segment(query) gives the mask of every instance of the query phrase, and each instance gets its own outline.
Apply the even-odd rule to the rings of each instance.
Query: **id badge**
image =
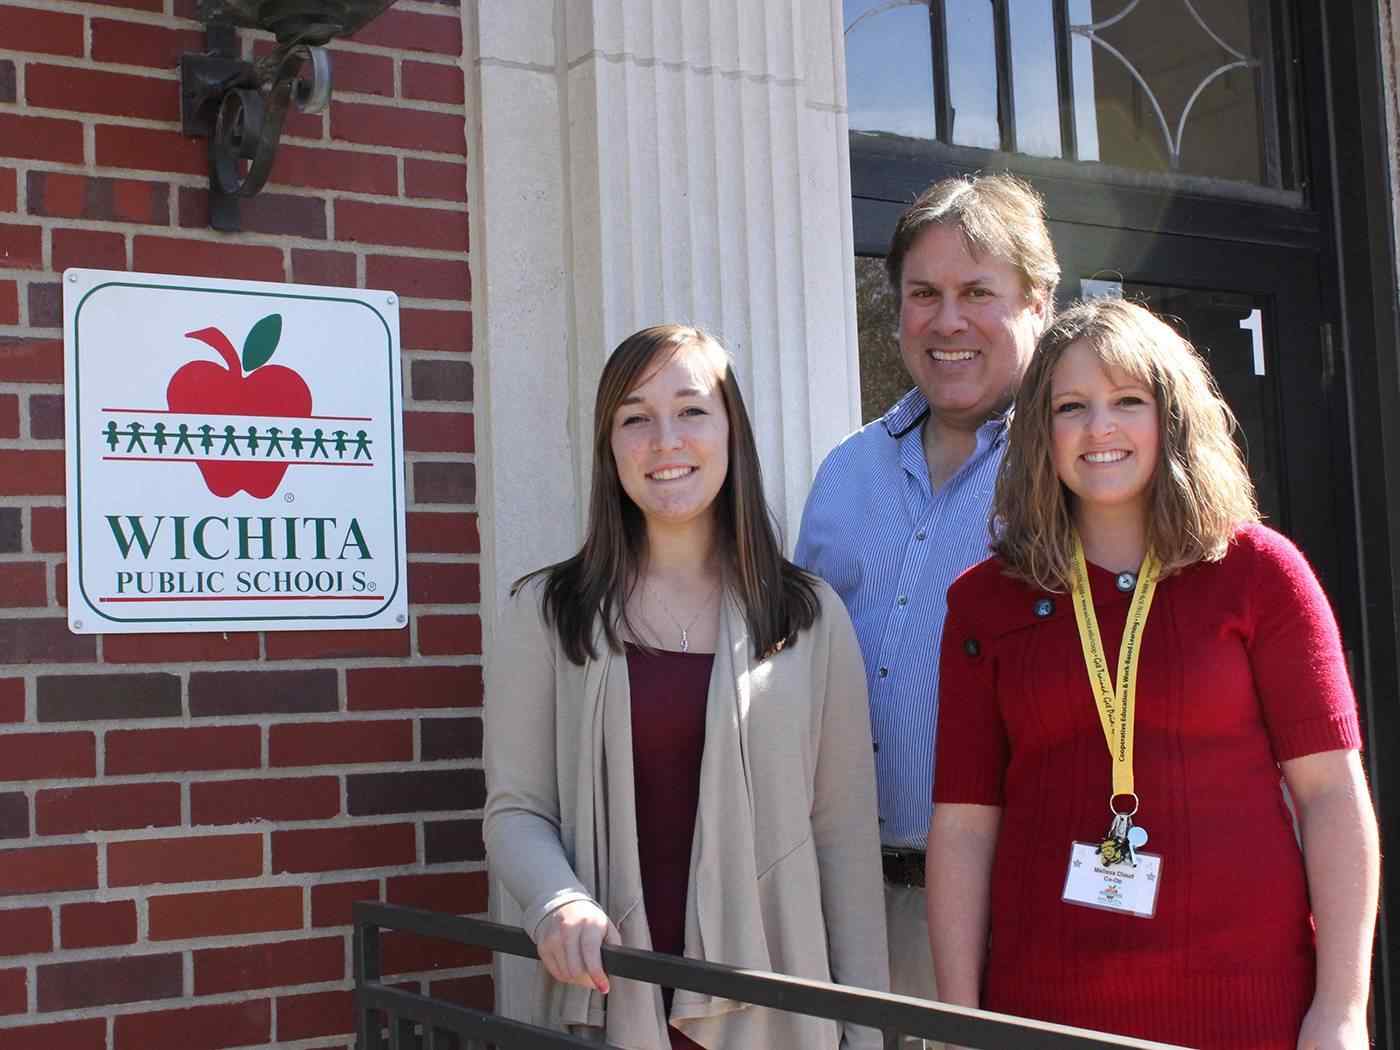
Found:
[[[1072,849],[1062,900],[1068,903],[1151,918],[1155,912],[1162,860],[1159,855],[1136,852],[1137,866],[1122,862],[1109,866],[1103,864],[1095,844],[1074,842]]]

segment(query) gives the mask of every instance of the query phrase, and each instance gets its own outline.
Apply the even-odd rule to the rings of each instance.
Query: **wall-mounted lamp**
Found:
[[[328,105],[331,93],[331,56],[323,47],[337,36],[353,34],[391,6],[396,0],[199,0],[199,16],[206,26],[206,51],[181,56],[182,129],[185,135],[210,138],[210,226],[218,230],[239,230],[238,197],[253,197],[267,181],[288,107],[293,102],[304,112],[318,113]],[[239,27],[269,31],[277,38],[274,52],[255,62],[240,61],[235,29]]]

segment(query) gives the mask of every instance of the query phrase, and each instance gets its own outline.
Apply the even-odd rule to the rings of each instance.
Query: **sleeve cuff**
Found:
[[[1361,750],[1361,740],[1358,722],[1354,712],[1332,713],[1284,727],[1272,727],[1270,735],[1275,759],[1280,762],[1312,754],[1336,750]]]
[[[537,932],[539,924],[551,913],[567,904],[582,900],[597,903],[591,895],[579,889],[571,887],[566,889],[552,892],[536,900],[523,912],[522,925],[533,941],[538,942]]]

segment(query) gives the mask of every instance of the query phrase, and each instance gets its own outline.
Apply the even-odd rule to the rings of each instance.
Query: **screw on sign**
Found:
[[[187,337],[204,342],[222,357],[225,367],[206,361],[190,361],[175,372],[167,388],[166,400],[170,410],[185,413],[210,413],[250,416],[309,417],[313,400],[307,384],[297,372],[284,366],[266,364],[278,348],[282,327],[281,314],[271,314],[254,324],[244,342],[241,361],[228,337],[219,328],[211,327],[186,333]],[[242,490],[257,498],[267,498],[275,492],[287,470],[288,462],[242,462],[226,459],[197,459],[197,464],[211,493],[224,498]],[[256,437],[241,439],[253,443],[249,451],[256,452]]]

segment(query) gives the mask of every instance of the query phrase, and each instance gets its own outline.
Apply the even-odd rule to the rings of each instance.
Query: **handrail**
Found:
[[[1175,1050],[1165,1044],[891,994],[628,948],[603,946],[603,960],[607,974],[874,1028],[884,1033],[885,1048],[897,1047],[901,1036],[919,1037],[980,1050]],[[423,1024],[425,1050],[435,1050],[438,1028],[476,1040],[488,1040],[504,1050],[585,1046],[605,1050],[599,1043],[389,987],[380,983],[379,930],[393,929],[523,957],[538,958],[535,947],[523,930],[483,920],[376,902],[354,904],[356,1005],[360,1050],[381,1050],[385,1045],[374,1012],[389,1016],[389,1050],[407,1046],[405,1025]]]

